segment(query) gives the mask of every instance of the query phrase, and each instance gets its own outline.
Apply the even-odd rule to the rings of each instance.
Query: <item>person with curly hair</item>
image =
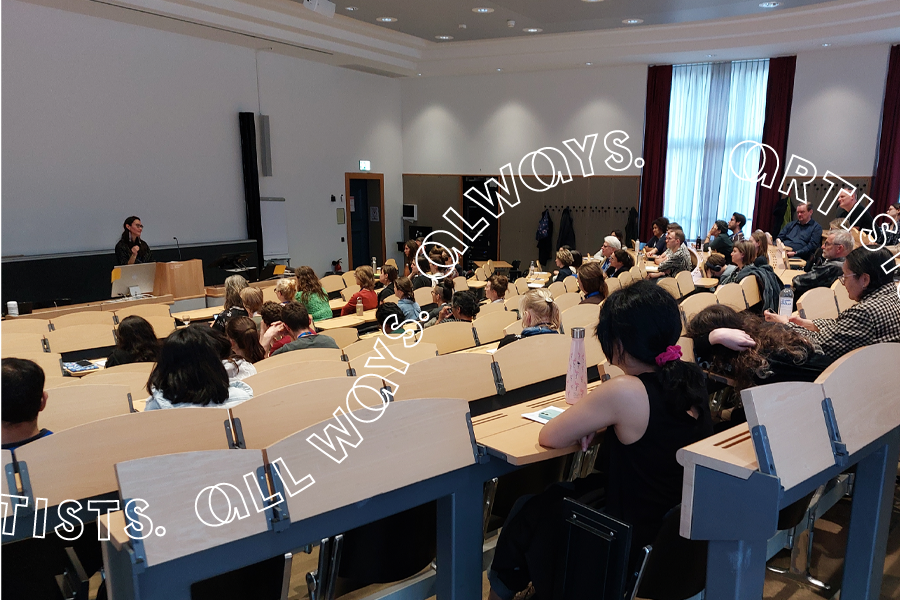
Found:
[[[378,304],[378,299],[377,295],[374,291],[375,280],[373,271],[371,266],[365,265],[356,268],[354,272],[357,284],[361,289],[352,296],[341,310],[341,315],[343,316],[355,314],[357,301],[362,300],[363,310],[369,310],[377,308]]]
[[[107,359],[104,367],[108,368],[118,365],[140,362],[156,362],[160,349],[160,342],[151,324],[140,316],[133,315],[122,319],[116,331],[116,348]]]
[[[328,296],[313,269],[307,265],[296,268],[297,291],[293,299],[305,306],[309,315],[316,322],[332,318],[333,314],[329,304]]]

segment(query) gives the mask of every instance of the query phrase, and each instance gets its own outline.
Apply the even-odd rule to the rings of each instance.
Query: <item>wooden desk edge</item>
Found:
[[[106,519],[100,518],[98,522],[101,538],[106,537],[102,534],[106,531],[111,542],[117,551],[121,551],[123,547],[130,544],[130,539],[125,530],[125,524],[124,511],[116,511],[109,513],[109,525],[108,527]]]

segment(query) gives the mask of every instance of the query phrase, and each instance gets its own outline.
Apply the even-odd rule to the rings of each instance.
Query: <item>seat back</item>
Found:
[[[170,310],[170,306],[165,304],[142,304],[131,306],[124,306],[120,308],[116,308],[114,312],[119,322],[129,316],[139,316],[148,320],[155,317],[171,317]]]
[[[361,286],[354,284],[348,286],[340,291],[340,295],[345,302],[350,300],[352,296],[361,290]]]
[[[517,291],[520,295],[524,295],[528,290],[528,282],[525,277],[521,277],[516,280],[514,284]]]
[[[508,293],[504,300],[504,304],[507,311],[518,311],[519,307],[522,297],[521,295],[512,295],[512,297]]]
[[[145,318],[153,328],[157,338],[164,339],[175,330],[175,322],[173,317],[169,316],[149,316]]]
[[[578,305],[582,299],[580,293],[566,293],[554,298],[554,303],[556,303],[558,308],[561,312]]]
[[[499,349],[493,355],[494,361],[498,364],[506,390],[512,390],[567,374],[571,341],[568,336],[560,334],[541,334],[518,340]]]
[[[9,334],[34,334],[42,336],[49,332],[49,321],[40,319],[21,318],[17,319],[9,319],[5,320],[0,323],[0,331],[4,337]]]
[[[723,286],[719,286],[715,292],[718,303],[728,306],[737,311],[744,311],[747,307],[741,286],[737,283],[729,283]]]
[[[320,281],[326,294],[337,292],[345,288],[347,285],[343,278],[337,275],[329,275],[322,278]],[[354,285],[356,284],[355,280],[351,283]]]
[[[582,304],[570,308],[562,312],[561,319],[564,331],[569,332],[575,327],[582,327],[586,328],[595,327],[599,319],[601,306],[596,304]],[[588,331],[589,336],[593,334],[593,331]]]
[[[567,293],[576,293],[580,291],[577,278],[574,276],[567,276],[563,281]]]
[[[711,293],[698,293],[683,299],[680,303],[680,308],[685,325],[688,325],[695,315],[707,307],[717,304],[717,299],[715,295]]]
[[[434,343],[420,342],[409,348],[402,344],[391,344],[384,346],[399,360],[411,364],[436,357],[438,353],[438,348]],[[349,366],[359,375],[368,373],[379,374],[389,378],[394,372],[380,366],[366,367],[367,363],[370,358],[378,359],[380,356],[389,361],[390,357],[386,356],[383,349],[374,349],[351,360]],[[373,364],[388,364],[379,362]]]
[[[50,334],[49,330],[47,334],[33,333],[3,333],[0,342],[2,345],[2,357],[15,357],[20,353],[39,353],[44,351],[45,337]]]
[[[681,296],[685,296],[695,291],[695,287],[691,273],[687,271],[682,271],[676,274],[675,279],[678,284]]]
[[[111,318],[112,313],[102,313],[110,317],[110,324],[84,324],[67,326],[48,333],[47,338],[52,352],[63,353],[77,351],[112,347],[116,345]]]
[[[350,270],[352,271],[344,272],[341,276],[345,283],[345,287],[349,287],[354,285],[358,285],[356,279],[354,270]]]
[[[629,272],[632,276],[633,281],[637,281],[643,279],[645,274],[640,267],[636,265],[629,270]]]
[[[45,410],[41,412],[39,418],[41,427],[57,432],[98,420],[110,417],[129,414],[131,410],[129,399],[130,388],[126,385],[101,385],[81,384],[56,388],[47,390],[48,398]]]
[[[387,345],[400,343],[404,343],[402,338],[398,339],[382,335],[364,338],[344,348],[344,353],[350,361],[364,354],[370,353],[374,348],[376,342],[379,338]]]
[[[246,378],[242,380],[253,389],[254,395],[260,394],[296,383],[317,379],[347,376],[348,364],[342,361],[324,360],[288,364],[266,370]]]
[[[398,381],[399,388],[394,397],[397,401],[413,399],[438,392],[449,397],[460,398],[470,401],[486,398],[496,394],[496,389],[491,368],[492,358],[488,354],[474,353],[457,353],[431,358],[411,364],[405,374]]]
[[[621,287],[626,287],[632,284],[635,280],[632,275],[630,271],[626,271],[617,275],[617,280],[618,278]]]
[[[480,306],[479,311],[475,318],[475,322],[487,315],[499,312],[507,312],[505,303],[501,301],[502,302],[491,302]],[[515,318],[515,313],[512,314]]]
[[[316,482],[313,487],[286,499],[292,521],[298,521],[421,481],[472,465],[475,461],[468,403],[463,399],[426,398],[389,403],[379,415],[372,409],[361,408],[339,418],[334,417],[298,432],[266,449],[269,459],[282,458],[282,464],[290,467],[295,481],[309,475]],[[322,438],[328,429],[349,431],[352,446],[337,443],[334,450],[327,449]],[[373,390],[360,401],[375,407],[379,401]],[[365,423],[350,421],[357,417]],[[335,461],[342,463],[340,468],[335,468]],[[319,440],[315,447],[310,440]],[[363,442],[364,448],[354,448]]]
[[[498,340],[505,336],[504,329],[511,324],[517,321],[517,317],[516,313],[504,310],[495,311],[487,314],[479,313],[479,317],[474,321],[474,325],[478,338],[479,344],[487,344]],[[503,308],[503,303],[488,305]]]
[[[283,353],[262,360],[254,364],[258,373],[262,372],[266,370],[284,365],[302,362],[323,360],[342,361],[342,352],[340,349],[322,348],[307,348],[309,349],[297,350]]]
[[[475,346],[475,341],[473,333],[473,323],[461,321],[453,322],[439,323],[423,331],[421,341],[437,345],[439,355],[446,354],[460,350],[470,348]]]
[[[431,292],[433,288],[430,286],[426,286],[414,290],[414,299],[417,304],[421,307],[434,303]]]
[[[836,280],[832,285],[831,288],[834,293],[839,311],[842,312],[856,304],[856,301],[850,299],[849,295],[845,286],[840,280]]]
[[[504,330],[504,335],[517,335],[521,333],[523,329],[523,321],[520,319],[507,326]]]
[[[116,370],[112,368],[98,371],[80,378],[67,378],[66,386],[95,385],[124,385],[128,387],[131,394],[133,407],[142,412],[145,402],[151,396],[147,390],[147,385],[149,377],[149,370]],[[138,363],[142,365],[151,365],[155,363]]]
[[[669,277],[663,277],[656,280],[658,285],[662,288],[669,292],[676,300],[680,299],[682,294],[675,278]]]
[[[396,304],[399,303],[399,297],[394,294],[391,294],[384,299],[383,303],[392,303]]]
[[[113,312],[98,311],[89,311],[76,312],[52,318],[50,322],[53,328],[56,330],[73,326],[86,325],[108,325],[110,328],[114,326]]]
[[[474,275],[476,280],[479,281],[486,281],[487,277],[482,267],[478,267],[475,271]]]
[[[754,276],[745,277],[740,283],[739,283],[743,291],[746,303],[750,308],[763,301],[762,300],[758,279]]]
[[[333,378],[326,378],[300,382],[261,393],[231,409],[233,417],[239,421],[245,442],[247,448],[262,449],[314,423],[330,418],[337,405],[343,404],[358,378],[342,376]],[[376,387],[373,379],[368,377],[361,380],[364,385]],[[379,381],[377,387],[382,385]]]
[[[548,289],[552,297],[555,298],[560,296],[566,293],[566,288],[564,283],[560,281],[555,281],[548,286]]]
[[[61,355],[57,353],[37,352],[19,352],[14,355],[9,355],[18,358],[31,360],[40,366],[44,372],[46,377],[61,377],[63,374],[61,363]]]
[[[359,334],[357,329],[352,327],[330,329],[321,335],[325,335],[332,338],[341,349],[345,348],[359,340]]]
[[[838,317],[838,310],[834,292],[829,288],[820,287],[811,289],[804,293],[797,301],[797,306],[801,317],[807,319],[833,319]]]
[[[456,291],[467,291],[469,288],[468,283],[464,277],[457,277],[453,279],[454,289]]]
[[[607,288],[608,295],[610,295],[621,288],[621,282],[615,277],[606,277],[605,281]]]

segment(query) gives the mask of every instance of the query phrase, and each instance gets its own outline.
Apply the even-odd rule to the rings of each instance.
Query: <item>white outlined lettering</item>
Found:
[[[351,419],[347,416],[342,407],[338,406],[332,415],[338,424],[328,423],[323,430],[324,439],[317,434],[312,434],[307,438],[308,442],[321,452],[339,464],[343,462],[348,456],[346,445],[356,449],[364,440]],[[335,436],[337,443],[333,442],[329,432],[332,428],[336,432]],[[351,428],[357,438],[355,442],[349,437]],[[342,454],[338,459],[338,445]],[[326,447],[336,454],[330,454]],[[340,434],[347,436],[342,438]]]
[[[267,497],[260,484],[259,480],[252,471],[244,475],[244,480],[253,505],[257,513],[261,513],[270,508],[279,504],[284,501],[283,497],[278,491]]]
[[[29,502],[28,497],[16,495],[0,494],[0,516],[2,516],[3,524],[2,535],[14,535],[16,528],[16,522],[18,518],[18,512],[20,508],[24,509],[28,507]],[[8,518],[9,508],[11,503],[13,506],[13,515],[11,519]]]
[[[739,179],[746,182],[761,182],[762,187],[771,188],[776,178],[780,162],[777,152],[769,145],[749,140],[745,140],[734,146],[729,156],[729,168],[732,174]],[[748,168],[752,168],[752,159],[757,156],[755,150],[761,149],[762,161],[756,160],[758,166],[754,175],[748,174]],[[746,144],[750,144],[750,148],[742,150],[743,156],[740,161],[740,174],[735,168],[735,153]],[[774,159],[774,169],[768,171],[766,167],[770,162],[766,154],[771,154]],[[766,182],[766,174],[769,173],[770,177]]]
[[[200,521],[211,527],[218,527],[232,522],[236,519],[243,519],[249,516],[249,510],[245,499],[240,489],[229,483],[221,483],[203,488],[198,494],[195,500],[195,513]],[[218,492],[224,497],[228,504],[226,519],[219,517],[213,505],[213,492]],[[209,522],[201,516],[201,511],[216,520],[215,524]],[[199,501],[205,494],[207,496],[205,505]],[[236,497],[233,506],[231,495]]]
[[[844,179],[827,169],[823,178],[829,185],[817,210],[822,214],[828,214],[833,208],[835,203],[838,199],[842,190],[841,184],[849,186],[853,188],[851,193],[855,193],[856,188]],[[824,208],[827,201],[828,207]],[[834,197],[831,197],[834,190]]]
[[[631,150],[622,144],[631,137],[625,132],[620,130],[616,130],[608,133],[604,138],[604,146],[611,154],[605,161],[606,166],[613,171],[620,172],[628,169],[631,165],[633,157]],[[611,137],[611,141],[613,146],[622,150],[627,154],[627,159],[621,154],[610,147],[609,142]],[[617,133],[618,137],[612,137]]]
[[[815,165],[811,162],[799,156],[792,154],[785,169],[784,173],[779,186],[779,193],[790,196],[792,191],[794,197],[804,204],[808,204],[807,195],[807,186],[813,182],[816,177],[818,172]],[[793,176],[800,178],[809,177],[798,186],[798,181],[794,179],[788,181],[788,178]],[[785,188],[785,183],[789,184]]]
[[[97,512],[97,520],[99,521],[106,517],[106,528],[98,528],[98,537],[100,541],[109,541],[109,531],[110,527],[109,514],[119,510],[119,500],[88,500],[88,512]]]
[[[390,386],[395,395],[400,386],[382,376],[371,374],[367,374],[358,378],[351,389],[346,398],[346,405],[351,417],[360,422],[368,424],[376,421],[382,417],[390,401],[390,398],[382,387],[377,388],[360,384],[365,378],[374,378],[383,386]],[[373,408],[360,400],[357,389],[366,389],[376,394],[380,401],[380,408]],[[358,415],[358,411],[354,411],[350,405],[350,400],[351,396],[355,399],[356,403],[365,409],[374,412],[378,412],[378,416],[372,419],[368,420],[362,418]]]
[[[376,339],[374,349],[377,353],[377,356],[369,357],[366,362],[365,368],[387,368],[404,375],[409,367],[409,363],[397,358],[385,344],[382,339]]]
[[[274,475],[277,475],[282,482],[283,486],[289,497],[293,497],[311,487],[316,482],[310,473],[299,480],[295,479],[283,459],[280,457],[271,463],[274,471]],[[301,486],[306,481],[305,485]]]
[[[580,144],[576,139],[572,138],[563,142],[566,147],[574,156],[579,163],[583,177],[594,176],[594,170],[592,162],[592,156],[598,136],[595,132],[584,137],[584,143]],[[588,150],[588,143],[590,140],[590,145]]]
[[[475,186],[465,191],[464,196],[496,219],[505,213],[504,203],[511,208],[520,204],[519,193],[516,184],[515,176],[510,162],[500,168],[501,179],[499,183],[493,176],[484,183],[484,193]],[[491,196],[492,187],[497,198],[496,207]],[[521,161],[519,166],[521,178]],[[509,177],[510,185],[506,184]],[[514,196],[514,201],[510,198]]]
[[[80,502],[76,500],[64,500],[57,508],[59,518],[62,522],[54,528],[58,537],[66,541],[75,541],[81,536],[84,530],[84,525],[82,520],[76,514],[82,510],[82,506]],[[71,518],[75,523],[69,521],[67,517]],[[66,535],[64,534],[74,534],[75,535]],[[68,506],[73,504],[75,506]]]

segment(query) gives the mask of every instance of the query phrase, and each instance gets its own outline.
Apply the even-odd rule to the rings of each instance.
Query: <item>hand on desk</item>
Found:
[[[715,345],[722,345],[734,351],[741,351],[754,347],[756,343],[751,336],[742,330],[725,328],[717,328],[710,332],[709,337],[709,343]]]

